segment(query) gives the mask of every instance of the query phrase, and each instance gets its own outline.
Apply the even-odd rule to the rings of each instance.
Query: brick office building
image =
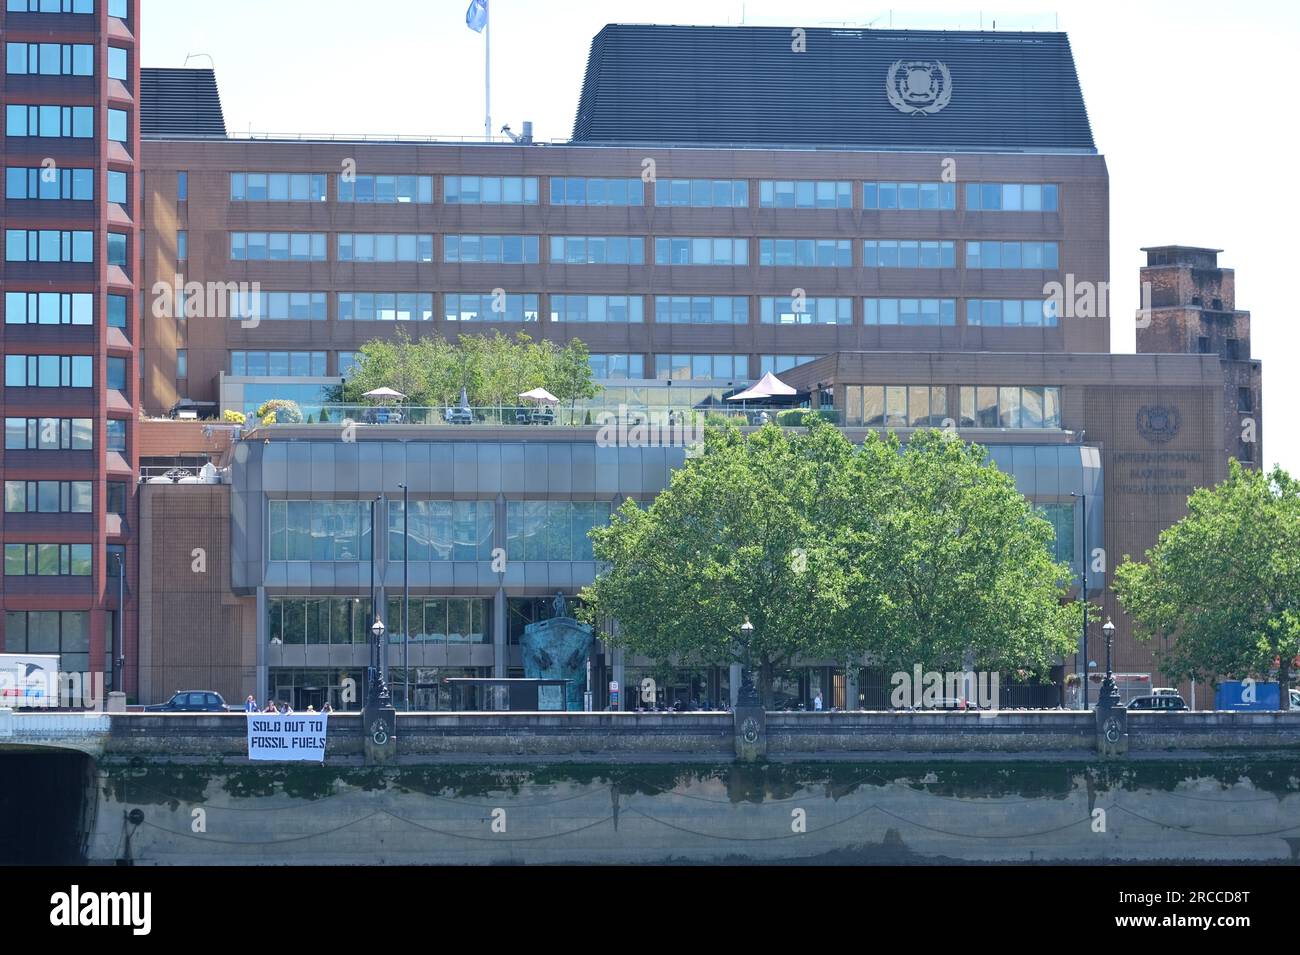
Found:
[[[248,410],[270,398],[294,398],[312,419],[363,343],[405,329],[413,335],[527,331],[535,337],[585,340],[609,403],[706,406],[771,369],[837,410],[846,429],[954,423],[963,437],[982,442],[1058,528],[1058,551],[1077,567],[1102,547],[1104,570],[1090,574],[1089,593],[1117,618],[1119,670],[1155,680],[1152,648],[1134,645],[1108,591],[1109,572],[1124,553],[1139,553],[1181,513],[1187,489],[1222,478],[1230,454],[1258,460],[1259,364],[1249,359],[1248,318],[1232,309],[1231,278],[1206,250],[1150,249],[1151,317],[1135,355],[1110,355],[1110,319],[1097,301],[1108,281],[1108,173],[1094,143],[1065,35],[809,29],[798,53],[787,29],[608,26],[595,38],[571,142],[561,144],[266,140],[228,138],[212,71],[145,71],[143,108],[140,387],[145,412]],[[193,494],[205,539],[229,550],[229,580],[184,581],[184,487],[146,486],[147,613],[140,656],[154,699],[207,671],[226,693],[316,693],[359,667],[369,566],[354,541],[332,538],[330,560],[292,553],[296,508],[352,506],[407,482],[423,506],[472,509],[473,538],[431,551],[412,572],[420,605],[434,615],[411,666],[499,677],[517,672],[516,630],[556,588],[573,594],[595,571],[581,553],[539,553],[503,576],[489,572],[479,544],[519,541],[531,507],[564,504],[569,521],[593,520],[624,496],[651,497],[675,462],[669,450],[646,462],[624,449],[595,448],[595,429],[540,434],[530,429],[361,428],[350,459],[327,428],[267,428],[270,444],[236,444],[229,486]],[[814,685],[848,705],[855,676],[811,661],[790,675],[782,695],[807,700]],[[163,424],[145,426],[156,464],[204,451],[198,435],[169,441]],[[181,634],[174,612],[158,609],[178,587],[187,606],[240,607],[204,614]],[[256,320],[229,306],[232,285],[258,283]],[[380,608],[386,608],[401,574],[379,547]],[[229,540],[212,528],[210,495],[229,494]],[[647,662],[611,656],[601,664],[627,684]],[[1243,443],[1238,410],[1249,407],[1257,430]],[[197,282],[186,309],[164,290]],[[703,690],[716,699],[727,675],[712,672]],[[214,661],[204,643],[238,652]]]
[[[3,146],[5,191],[0,213],[5,245],[0,268],[0,335],[5,359],[3,472],[5,499],[2,529],[5,557],[1,646],[9,652],[61,653],[65,671],[111,673],[115,631],[125,639],[124,656],[135,658],[137,420],[140,400],[137,376],[139,175],[139,0],[6,0],[0,19],[5,57],[0,92],[5,118]],[[126,669],[124,689],[134,693],[134,668]]]

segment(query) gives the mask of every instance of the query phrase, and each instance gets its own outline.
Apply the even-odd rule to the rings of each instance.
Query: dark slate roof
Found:
[[[147,138],[225,137],[227,132],[214,71],[210,69],[168,68],[141,68],[141,136]]]
[[[805,28],[806,52],[792,53],[792,29],[773,27],[707,27],[610,24],[593,39],[574,129],[574,142],[618,144],[715,144],[921,150],[1096,151],[1067,36],[1063,33],[887,30]],[[905,115],[889,103],[885,81],[890,65],[900,60],[941,61],[950,71],[953,96],[943,111],[925,115]]]

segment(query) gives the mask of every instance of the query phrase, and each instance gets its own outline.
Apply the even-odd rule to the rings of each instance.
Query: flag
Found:
[[[472,0],[466,14],[466,22],[468,27],[477,32],[482,32],[487,23],[488,17],[488,0]]]

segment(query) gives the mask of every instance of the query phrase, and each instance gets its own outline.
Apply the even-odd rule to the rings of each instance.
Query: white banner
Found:
[[[247,713],[248,759],[253,760],[304,761],[324,762],[328,713],[291,714],[287,715]]]

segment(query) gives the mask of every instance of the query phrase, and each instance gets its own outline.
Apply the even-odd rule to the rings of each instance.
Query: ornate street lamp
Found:
[[[746,614],[740,629],[740,642],[737,655],[743,657],[741,664],[742,683],[737,696],[737,705],[757,705],[759,701],[757,691],[752,678],[752,639],[755,628]]]
[[[1115,626],[1109,617],[1102,628],[1106,643],[1106,674],[1099,695],[1098,706],[1105,708],[1116,708],[1120,706],[1120,696],[1114,679],[1112,667],[1112,648]]]
[[[376,615],[371,631],[371,663],[368,684],[368,694],[367,707],[391,707],[391,695],[383,674],[384,636],[386,628],[381,618]]]

